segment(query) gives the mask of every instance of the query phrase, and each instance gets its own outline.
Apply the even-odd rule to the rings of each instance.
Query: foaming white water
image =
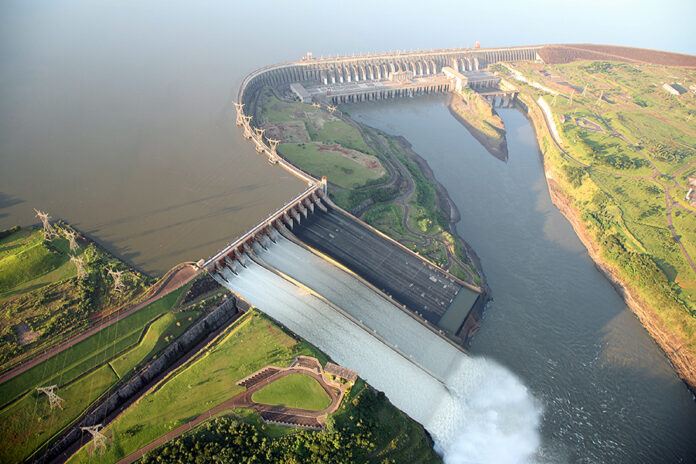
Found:
[[[306,250],[285,244],[283,248],[288,254],[278,262],[283,272],[297,269],[287,266],[287,262],[299,262],[306,271],[292,276],[326,298],[321,288],[331,295],[330,301],[367,325],[367,329],[355,323],[319,298],[252,262],[236,276],[222,283],[301,336],[317,346],[339,363],[358,372],[368,383],[385,393],[391,402],[429,430],[447,464],[479,462],[510,463],[526,462],[535,452],[539,443],[538,430],[541,412],[526,388],[513,374],[491,361],[468,357],[391,304],[383,305],[384,300],[372,291],[365,293],[361,283],[347,274],[322,267],[318,269],[309,264]],[[367,309],[358,316],[351,311]],[[266,259],[276,251],[274,244],[272,253],[262,256]],[[380,340],[371,330],[375,330],[384,339]]]

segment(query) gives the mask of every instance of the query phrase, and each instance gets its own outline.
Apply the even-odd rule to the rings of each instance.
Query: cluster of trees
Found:
[[[214,419],[191,434],[181,437],[146,455],[140,460],[144,464],[207,463],[285,463],[289,464],[310,463],[342,463],[365,462],[370,454],[377,450],[375,428],[384,427],[376,422],[376,412],[386,401],[383,394],[374,392],[371,388],[366,388],[355,398],[349,404],[349,417],[339,418],[335,421],[331,417],[324,432],[303,431],[274,438],[267,437],[262,428],[225,416]],[[394,462],[388,458],[380,461],[384,464]]]
[[[626,246],[625,238],[614,231],[616,225],[614,219],[608,211],[608,207],[612,201],[604,192],[598,191],[594,196],[592,201],[594,208],[583,213],[583,219],[591,224],[595,229],[597,239],[602,248],[604,257],[617,265],[626,272],[633,282],[647,290],[654,296],[660,299],[662,304],[688,311],[686,307],[679,297],[676,286],[671,282],[663,271],[649,255],[630,250]]]
[[[576,188],[581,187],[583,178],[586,173],[584,168],[574,166],[566,164],[567,165],[563,165],[563,170],[569,183]]]
[[[612,64],[606,61],[596,61],[588,65],[583,67],[587,72],[591,74],[598,73],[602,73],[609,72],[613,69]]]
[[[678,148],[674,146],[665,145],[665,144],[657,142],[653,142],[648,144],[647,143],[647,148],[652,157],[659,161],[670,163],[679,163],[689,156],[693,156],[696,152],[692,149],[682,148]]]

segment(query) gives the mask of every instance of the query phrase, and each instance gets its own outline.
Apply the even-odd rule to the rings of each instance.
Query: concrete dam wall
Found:
[[[488,65],[500,62],[529,61],[537,59],[540,46],[480,49],[470,48],[461,48],[421,51],[401,52],[325,58],[316,58],[308,57],[299,61],[276,64],[259,69],[246,77],[242,83],[238,96],[238,101],[247,104],[252,100],[255,92],[264,86],[279,86],[294,83],[324,84],[355,83],[385,80],[393,73],[409,72],[416,77],[432,76],[442,72],[443,67],[449,67],[462,72],[473,72],[485,69]]]

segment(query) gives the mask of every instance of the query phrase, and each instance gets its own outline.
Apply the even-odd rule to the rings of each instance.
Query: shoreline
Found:
[[[457,109],[462,107],[462,98],[456,95],[449,95],[447,105],[450,113],[459,123],[463,125],[474,138],[493,156],[503,162],[507,162],[508,158],[508,149],[505,129],[496,128],[491,123],[491,127],[499,136],[494,137],[484,132],[475,126],[464,117]],[[491,106],[491,111],[494,117],[499,118],[499,116]],[[488,122],[484,119],[480,120],[485,124]]]
[[[595,266],[611,284],[631,311],[638,319],[643,327],[668,359],[675,372],[696,398],[696,358],[693,354],[679,352],[684,344],[680,337],[666,330],[658,314],[642,298],[639,291],[621,277],[618,270],[604,260],[601,256],[601,248],[586,229],[586,225],[581,219],[581,214],[571,203],[569,199],[561,190],[551,174],[546,152],[542,148],[541,131],[547,128],[545,122],[542,127],[538,127],[539,122],[530,113],[530,109],[526,103],[517,99],[517,108],[528,120],[534,130],[535,137],[540,154],[548,190],[553,204],[570,223],[576,235],[586,249]],[[672,343],[675,339],[678,343],[676,349]]]

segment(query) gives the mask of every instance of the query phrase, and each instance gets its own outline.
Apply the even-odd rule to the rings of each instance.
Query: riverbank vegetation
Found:
[[[347,395],[339,410],[327,419],[327,431],[315,432],[264,424],[256,413],[244,410],[230,410],[222,417],[207,422],[191,434],[176,439],[144,458],[143,462],[204,462],[213,455],[226,456],[233,462],[251,462],[253,456],[260,462],[308,462],[305,457],[353,455],[361,463],[371,454],[382,456],[373,462],[384,462],[383,457],[400,456],[428,457],[419,461],[399,460],[392,462],[440,462],[422,428],[395,408],[385,399],[359,380]],[[244,390],[235,383],[268,364],[286,368],[297,355],[314,356],[324,365],[329,359],[313,346],[289,333],[261,313],[252,309],[226,329],[217,340],[169,376],[167,380],[146,395],[122,414],[103,431],[109,438],[109,444],[103,454],[90,455],[88,444],[71,458],[69,462],[115,462],[170,431],[188,422]],[[275,395],[292,396],[296,386],[290,385],[290,390]],[[334,447],[336,443],[343,447],[343,451]]]
[[[415,154],[406,140],[358,123],[339,110],[330,113],[326,108],[281,99],[268,88],[258,93],[251,110],[257,124],[264,128],[269,137],[282,140],[277,151],[296,166],[316,176],[326,176],[331,184],[330,195],[334,202],[414,251],[424,256],[463,280],[479,285],[483,284],[482,275],[470,256],[463,241],[454,234],[450,222],[451,216],[455,215],[443,189],[436,183],[425,161]]]
[[[671,82],[685,90],[696,83],[696,71],[650,65],[595,61],[553,65],[518,63],[508,69],[497,69],[505,78],[514,78],[510,70],[517,72],[529,81],[558,94],[551,94],[522,83],[516,83],[523,91],[520,98],[535,126],[544,156],[544,162],[550,187],[557,203],[567,203],[564,213],[577,222],[601,261],[613,277],[625,285],[635,302],[632,306],[648,329],[672,360],[680,374],[692,388],[696,388],[696,222],[696,205],[686,198],[689,178],[696,176],[696,124],[691,120],[696,113],[696,99],[691,91],[674,96],[663,85]],[[546,123],[539,97],[549,106],[552,121],[558,132],[560,147],[556,146]]]
[[[110,255],[90,240],[84,237],[67,224],[59,222],[53,226],[58,235],[49,241],[44,240],[44,233],[41,229],[16,227],[0,233],[0,344],[0,370],[5,370],[85,329],[96,320],[135,302],[144,295],[152,280]],[[108,269],[123,271],[122,280],[125,286],[121,291],[115,291],[112,280],[108,275]],[[78,279],[76,266],[70,259],[70,255],[82,259],[86,273],[84,278]],[[71,252],[69,240],[66,235],[74,232],[77,249]]]

